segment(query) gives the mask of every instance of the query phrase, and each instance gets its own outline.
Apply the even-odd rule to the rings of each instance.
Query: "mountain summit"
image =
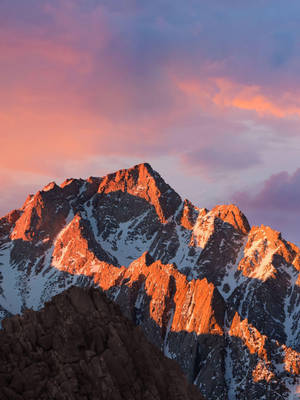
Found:
[[[297,246],[284,240],[279,233],[265,226],[251,228],[244,214],[234,205],[218,205],[210,211],[193,205],[190,201],[184,200],[146,163],[101,177],[91,177],[87,180],[69,179],[59,186],[52,182],[34,195],[28,197],[21,209],[13,211],[0,220],[0,309],[2,318],[22,312],[27,308],[39,309],[56,294],[74,285],[82,287],[93,286],[102,288],[113,301],[120,305],[122,312],[144,331],[149,340],[169,357],[177,361],[190,381],[197,385],[208,399],[288,399],[296,389],[300,366],[300,277],[300,252]]]

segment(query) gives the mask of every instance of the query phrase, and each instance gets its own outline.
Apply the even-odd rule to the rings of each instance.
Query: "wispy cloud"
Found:
[[[236,190],[242,179],[242,173],[250,182],[257,183],[257,174],[268,174],[270,170],[277,172],[285,168],[277,163],[274,150],[279,141],[285,149],[291,138],[299,146],[300,92],[300,56],[298,40],[300,30],[298,20],[300,6],[297,1],[286,2],[275,0],[271,9],[268,3],[260,0],[249,2],[192,1],[187,3],[156,0],[152,2],[130,0],[114,3],[106,1],[30,0],[16,4],[8,0],[3,0],[0,5],[0,105],[1,143],[0,174],[11,175],[26,171],[34,176],[41,173],[47,180],[53,177],[63,177],[71,164],[82,165],[83,172],[91,159],[113,158],[154,160],[172,158],[177,169],[185,169],[187,178],[192,173],[221,184],[225,176],[236,183]],[[286,155],[282,162],[296,169],[299,159]]]

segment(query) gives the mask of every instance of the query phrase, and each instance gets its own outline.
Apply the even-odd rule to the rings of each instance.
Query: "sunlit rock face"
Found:
[[[86,180],[68,179],[60,186],[52,182],[35,195],[28,197],[23,207],[0,219],[0,310],[2,317],[20,313],[27,308],[39,309],[56,294],[73,285],[101,287],[113,301],[119,304],[123,313],[141,327],[150,341],[163,351],[165,355],[178,361],[190,381],[195,383],[208,399],[276,399],[289,398],[296,389],[299,372],[300,329],[300,252],[296,246],[284,240],[279,233],[265,226],[251,228],[243,213],[235,205],[219,205],[211,210],[195,207],[189,200],[184,200],[146,163],[99,178],[92,177]]]

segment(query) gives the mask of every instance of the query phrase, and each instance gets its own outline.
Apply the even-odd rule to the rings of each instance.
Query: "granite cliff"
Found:
[[[194,206],[190,201],[184,200],[147,164],[141,164],[129,169],[119,171],[101,178],[69,179],[59,186],[52,182],[36,194],[28,197],[23,207],[0,219],[0,310],[2,318],[23,312],[27,308],[39,309],[55,295],[73,285],[84,287],[100,287],[121,309],[123,313],[142,329],[148,339],[167,356],[177,361],[190,381],[200,388],[201,392],[209,399],[293,399],[299,387],[300,353],[300,252],[298,247],[282,238],[281,234],[266,226],[250,227],[246,217],[235,205],[219,205],[211,210]]]

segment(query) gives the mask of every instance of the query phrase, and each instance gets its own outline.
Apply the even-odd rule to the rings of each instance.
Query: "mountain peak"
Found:
[[[162,223],[166,223],[169,217],[175,213],[182,201],[180,197],[163,179],[148,163],[143,163],[134,166],[128,169],[123,169],[104,177],[99,186],[98,192],[101,193],[107,194],[111,192],[121,191],[142,198],[154,206],[157,213]]]
[[[261,366],[267,353],[268,364],[273,372],[272,387],[287,396],[299,374],[299,322],[300,250],[294,245],[284,240],[278,232],[264,226],[250,228],[247,219],[235,205],[218,205],[210,211],[196,207],[187,200],[183,201],[178,195],[149,164],[144,163],[101,177],[84,179],[68,179],[59,186],[51,183],[28,199],[25,206],[0,220],[0,318],[21,312],[25,307],[38,309],[55,294],[73,285],[101,287],[121,308],[125,315],[132,319],[166,355],[177,360],[190,380],[203,390],[208,399],[247,398],[249,392],[254,393],[254,398],[262,398],[269,389]],[[263,337],[272,345],[265,354],[265,346],[254,346]],[[234,383],[246,380],[244,384],[236,388]],[[283,369],[291,374],[283,376]]]
[[[139,169],[143,169],[147,170],[151,175],[152,173],[153,175],[154,171],[152,167],[149,163],[145,162],[143,163],[137,164],[131,168],[133,169],[137,168]]]
[[[55,184],[57,183],[53,181],[51,182],[44,187],[43,190],[44,192],[52,190],[58,188],[57,184]]]
[[[228,204],[230,205],[218,205],[213,208],[211,212],[217,217],[230,224],[238,231],[243,234],[248,234],[250,230],[250,226],[248,221],[245,215],[241,212],[237,206],[233,204]]]

